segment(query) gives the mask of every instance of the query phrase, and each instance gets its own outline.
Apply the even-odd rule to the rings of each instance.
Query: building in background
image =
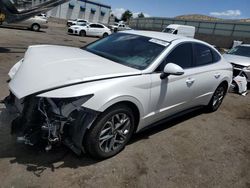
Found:
[[[47,13],[47,16],[56,18],[65,19],[77,19],[77,18],[81,19],[85,19],[89,21],[90,22],[97,22],[107,24],[109,21],[110,14],[111,10],[111,6],[100,3],[94,0],[72,0],[68,2],[58,6],[53,9]],[[35,1],[37,0],[32,0]]]

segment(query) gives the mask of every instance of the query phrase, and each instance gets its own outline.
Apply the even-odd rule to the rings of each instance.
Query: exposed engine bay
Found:
[[[10,95],[4,99],[4,103],[9,111],[17,114],[17,118],[13,120],[11,129],[11,133],[17,135],[17,142],[32,146],[43,143],[45,143],[45,150],[47,151],[51,150],[53,146],[62,143],[69,147],[73,151],[78,155],[85,151],[82,144],[84,135],[86,131],[92,124],[96,118],[98,114],[98,112],[81,107],[82,104],[92,96],[87,96],[74,98],[56,99],[44,98],[33,96],[29,96],[24,98],[20,100],[15,97],[11,92]]]

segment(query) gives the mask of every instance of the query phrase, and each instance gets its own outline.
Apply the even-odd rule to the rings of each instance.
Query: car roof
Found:
[[[170,42],[177,39],[189,39],[193,41],[196,41],[189,38],[183,36],[171,34],[162,32],[150,31],[134,30],[128,30],[126,31],[122,31],[120,32],[125,33],[139,35],[151,38],[153,38],[165,41]]]

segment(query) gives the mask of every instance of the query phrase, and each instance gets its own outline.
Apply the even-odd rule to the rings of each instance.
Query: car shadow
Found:
[[[129,143],[130,144],[132,144],[143,139],[149,139],[149,137],[162,131],[168,129],[172,127],[188,120],[195,117],[207,112],[203,109],[201,108],[197,108],[199,109],[196,109],[183,115],[164,120],[156,124],[154,124],[150,126],[148,126],[148,128],[134,135]]]
[[[6,108],[0,105],[0,138],[1,136],[0,143],[1,146],[0,151],[0,160],[5,158],[9,160],[10,164],[21,164],[26,166],[26,170],[32,172],[35,176],[40,177],[45,170],[51,170],[53,173],[56,169],[65,168],[70,168],[74,169],[95,164],[101,161],[92,159],[92,158],[85,154],[78,156],[74,154],[71,150],[62,145],[57,146],[53,148],[50,152],[45,152],[44,145],[41,145],[36,147],[32,147],[16,143],[16,137],[10,134],[10,129],[11,121],[16,117],[10,114],[6,109]],[[138,141],[144,139],[149,139],[149,137],[162,131],[178,124],[189,119],[201,114],[201,111],[194,111],[191,113],[189,113],[183,116],[158,125],[141,132],[134,135],[129,143],[130,144],[136,143]]]
[[[0,47],[0,53],[24,53],[27,49],[28,48],[22,47]]]
[[[37,31],[33,31],[30,29],[24,27],[12,26],[5,25],[1,25],[0,28],[8,29],[13,30],[13,29],[23,31],[33,32],[42,33],[46,33],[46,31],[42,30]]]

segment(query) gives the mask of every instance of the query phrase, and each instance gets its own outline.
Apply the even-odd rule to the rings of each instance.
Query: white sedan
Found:
[[[237,76],[243,68],[243,74],[246,78],[249,83],[250,81],[250,44],[243,44],[239,46],[237,46],[226,53],[223,55],[225,59],[233,65],[234,69],[234,76]]]
[[[9,72],[10,80],[9,84],[10,94],[4,101],[7,107],[16,106],[20,114],[12,124],[12,129],[18,133],[18,142],[35,146],[43,139],[48,145],[45,150],[50,150],[53,145],[61,141],[77,154],[86,151],[95,158],[107,158],[115,155],[123,149],[130,139],[133,133],[141,131],[153,124],[158,124],[167,118],[179,116],[197,107],[204,107],[211,112],[216,111],[220,106],[232,80],[232,65],[226,62],[214,47],[202,41],[165,33],[145,31],[130,31],[119,32],[97,41],[81,49],[71,47],[44,45],[30,46],[23,59],[14,66]]]
[[[9,24],[7,24],[7,26],[22,27],[24,27],[32,30],[38,32],[36,31],[40,31],[40,29],[44,29],[48,28],[48,23],[47,19],[45,19],[39,16],[35,16],[33,17],[23,21]]]
[[[105,26],[105,25],[97,23],[94,23],[90,24],[84,24],[71,26],[68,30],[69,35],[70,34],[73,34],[81,36],[93,36],[102,37],[106,37],[112,33],[110,29]]]

